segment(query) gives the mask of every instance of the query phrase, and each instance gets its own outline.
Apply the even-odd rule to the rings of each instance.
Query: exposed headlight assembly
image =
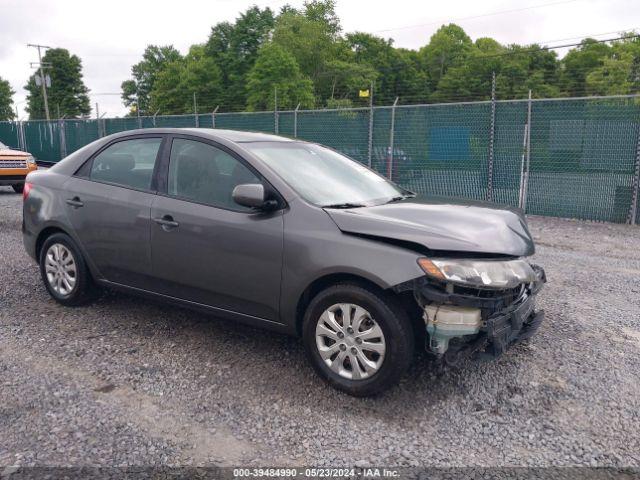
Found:
[[[27,164],[31,164],[32,165],[36,164],[36,162],[35,158],[31,155],[26,158],[26,160]]]
[[[520,259],[502,261],[498,260],[450,259],[441,259],[419,258],[418,263],[428,276],[441,281],[479,288],[489,288],[504,289],[513,288],[520,284],[534,282],[537,278],[535,272],[527,261]]]

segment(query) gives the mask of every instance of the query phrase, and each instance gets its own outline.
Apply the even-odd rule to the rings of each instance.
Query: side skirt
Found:
[[[219,318],[236,321],[252,326],[266,329],[289,335],[296,335],[295,327],[289,326],[285,324],[249,315],[179,298],[117,283],[102,279],[95,281],[101,286],[163,302],[213,315]]]

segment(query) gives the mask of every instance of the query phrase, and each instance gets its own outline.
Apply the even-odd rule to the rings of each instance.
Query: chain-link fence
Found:
[[[192,127],[250,130],[281,134],[328,145],[375,169],[402,185],[420,194],[459,197],[491,201],[520,207],[532,214],[637,224],[639,220],[638,195],[640,171],[640,96],[614,96],[573,99],[545,99],[392,106],[367,108],[200,114],[192,115],[54,121],[0,122],[0,141],[10,146],[29,151],[40,161],[53,162],[103,136],[126,130],[155,127]]]

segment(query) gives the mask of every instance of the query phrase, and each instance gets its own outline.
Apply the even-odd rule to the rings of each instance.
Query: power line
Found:
[[[482,55],[481,59],[482,58],[488,58],[497,57],[530,53],[534,53],[540,51],[545,51],[563,48],[578,46],[582,45],[582,42],[572,43],[560,45],[552,46],[539,47],[531,49],[519,51],[506,52],[498,54],[486,55]],[[614,38],[599,40],[594,40],[590,43],[604,43],[619,40],[624,40],[636,38],[640,38],[640,34],[636,34],[632,35],[627,35]]]
[[[461,17],[452,19],[444,19],[427,23],[404,26],[394,28],[378,30],[373,31],[374,33],[395,31],[399,30],[415,28],[440,24],[443,22],[458,22],[475,19],[504,14],[536,9],[563,4],[574,3],[582,0],[564,0],[556,2],[514,9],[499,11],[483,14],[465,17]]]

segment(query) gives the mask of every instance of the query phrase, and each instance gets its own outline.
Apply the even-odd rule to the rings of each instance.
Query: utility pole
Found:
[[[52,47],[36,44],[27,44],[28,47],[32,47],[37,48],[39,61],[38,62],[43,93],[44,104],[45,110],[46,120],[50,122],[50,117],[48,105],[48,100],[47,95],[46,84],[44,72],[44,67],[42,63],[41,49],[48,49]]]

